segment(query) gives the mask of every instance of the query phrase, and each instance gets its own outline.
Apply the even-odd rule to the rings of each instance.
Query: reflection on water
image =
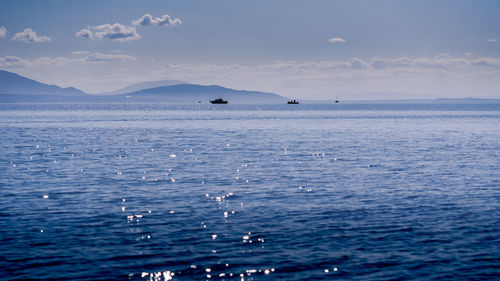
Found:
[[[381,106],[367,105],[279,107],[202,107],[103,105],[3,105],[0,109],[0,263],[2,279],[167,280],[276,280],[351,279],[368,280],[405,279],[451,279],[492,278],[498,275],[500,225],[499,210],[500,108],[496,106],[441,105],[433,109],[403,105]]]

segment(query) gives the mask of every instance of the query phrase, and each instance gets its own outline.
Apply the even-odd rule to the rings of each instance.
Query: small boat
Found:
[[[299,104],[299,102],[294,99],[295,100],[288,101],[287,104]]]
[[[335,103],[339,103],[339,101],[337,97],[336,96]]]
[[[224,100],[220,98],[214,100],[210,100],[211,103],[214,104],[226,104],[229,102],[226,100]]]

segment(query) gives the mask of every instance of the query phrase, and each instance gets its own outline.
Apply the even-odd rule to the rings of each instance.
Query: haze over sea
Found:
[[[157,105],[1,104],[0,110],[0,280],[346,280],[494,280],[500,276],[500,103],[444,103],[284,105],[266,106],[236,105],[208,106]]]

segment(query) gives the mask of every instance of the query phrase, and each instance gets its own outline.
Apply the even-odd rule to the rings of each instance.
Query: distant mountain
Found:
[[[173,80],[156,81],[134,84],[122,89],[112,92],[100,95],[89,95],[73,87],[63,88],[53,85],[44,84],[11,72],[0,70],[0,103],[85,103],[173,103],[196,104],[200,103],[208,104],[210,100],[221,98],[229,100],[229,104],[248,103],[254,104],[273,103],[283,103],[287,101],[287,98],[275,94],[256,91],[237,90],[215,85],[205,86],[206,85],[188,84],[181,81]],[[154,85],[163,85],[158,87],[144,88]],[[121,94],[112,94],[116,92]]]
[[[254,104],[265,103],[282,103],[287,101],[288,99],[276,94],[256,91],[238,90],[223,87],[216,85],[212,85],[181,84],[177,85],[174,85],[147,89],[120,95],[125,97],[130,102],[150,102],[152,101],[178,103],[199,103],[197,102],[208,103],[210,99],[221,98],[228,100],[230,104],[235,103],[250,103]]]
[[[121,89],[109,92],[97,94],[100,95],[118,95],[127,93],[134,92],[146,89],[175,85],[180,84],[187,84],[186,82],[177,80],[164,80],[160,81],[151,81],[138,83],[130,85]]]
[[[9,95],[18,95],[22,96],[27,95],[34,95],[41,96],[45,95],[56,96],[70,96],[75,97],[80,96],[86,96],[87,94],[82,91],[72,87],[64,88],[54,85],[50,85],[42,83],[36,81],[19,75],[11,72],[0,70],[0,94]]]

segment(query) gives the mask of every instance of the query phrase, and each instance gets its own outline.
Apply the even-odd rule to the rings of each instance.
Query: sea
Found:
[[[337,104],[261,105],[75,104],[0,104],[0,280],[394,280],[500,280],[500,103],[448,102],[353,103],[342,102]]]

